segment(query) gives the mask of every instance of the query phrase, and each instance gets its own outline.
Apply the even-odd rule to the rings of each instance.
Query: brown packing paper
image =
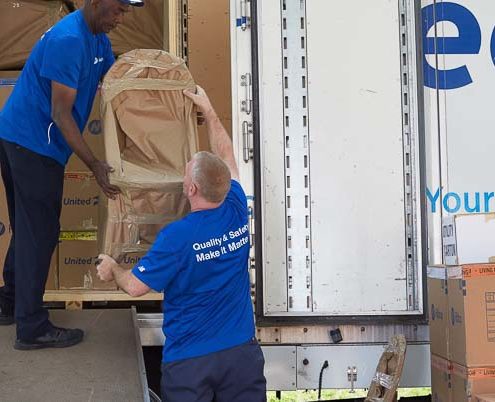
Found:
[[[105,78],[102,89],[102,114],[104,130],[104,142],[106,161],[116,170],[109,175],[111,183],[119,186],[123,192],[115,200],[101,199],[99,234],[100,251],[115,257],[122,253],[143,251],[149,248],[159,230],[165,225],[185,215],[188,211],[188,203],[182,192],[182,184],[185,166],[198,148],[196,117],[192,102],[181,92],[187,88],[194,88],[195,84],[183,60],[159,50],[136,50],[121,56]]]
[[[0,31],[0,70],[21,69],[24,65],[33,47],[45,32],[59,20],[68,14],[68,10],[63,1],[49,0],[22,0],[10,1],[2,0],[0,3],[0,25],[2,28]]]

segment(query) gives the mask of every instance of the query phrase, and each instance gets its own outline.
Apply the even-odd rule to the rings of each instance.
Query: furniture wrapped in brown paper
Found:
[[[0,0],[0,70],[15,70],[22,69],[33,47],[45,32],[59,20],[69,13],[66,5],[63,1],[53,0],[20,0],[12,1]]]
[[[198,147],[196,116],[192,102],[181,92],[187,88],[195,88],[194,82],[183,60],[160,50],[135,50],[120,56],[105,78],[102,87],[102,114],[104,133],[105,156],[108,164],[115,169],[110,175],[110,182],[120,187],[122,193],[114,201],[101,196],[100,220],[98,238],[100,251],[115,257],[131,252],[136,252],[148,249],[163,226],[185,215],[189,209],[189,204],[182,192],[183,178],[186,163],[192,158]]]

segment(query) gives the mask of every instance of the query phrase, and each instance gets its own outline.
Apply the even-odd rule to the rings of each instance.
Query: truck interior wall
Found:
[[[187,17],[188,21],[187,32],[187,58],[189,69],[196,82],[206,90],[221,120],[228,132],[232,134],[232,112],[230,52],[230,16],[228,0],[187,0]],[[200,149],[208,149],[206,127],[199,127]]]

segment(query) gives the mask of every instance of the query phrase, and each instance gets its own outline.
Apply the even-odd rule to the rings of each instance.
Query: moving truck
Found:
[[[430,0],[358,0],[354,2],[333,0],[230,0],[231,93],[225,89],[225,100],[232,96],[232,134],[242,182],[249,199],[251,242],[250,270],[257,325],[257,336],[264,349],[269,390],[368,387],[385,344],[395,334],[405,334],[408,346],[401,387],[430,386],[430,362],[426,265],[443,263],[441,225],[444,215],[495,212],[495,183],[492,166],[495,118],[491,93],[495,85],[495,10],[491,1],[479,0],[436,1]],[[199,15],[187,15],[187,1],[171,1],[171,30],[183,31],[170,43],[171,50],[190,58],[200,49],[187,42],[187,22]],[[163,344],[160,314],[137,314],[143,347]]]
[[[252,239],[251,267],[258,336],[263,345],[267,361],[267,374],[270,389],[316,389],[325,360],[330,365],[322,374],[322,388],[368,387],[384,345],[396,332],[405,334],[409,343],[401,387],[429,386],[430,370],[426,264],[442,264],[441,217],[462,213],[490,212],[495,210],[495,181],[491,166],[495,141],[491,94],[495,81],[495,14],[492,3],[481,0],[443,1],[373,1],[283,0],[277,1],[231,0],[231,27],[233,136],[243,184],[249,197]]]

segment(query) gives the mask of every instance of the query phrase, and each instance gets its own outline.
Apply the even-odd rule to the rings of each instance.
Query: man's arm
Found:
[[[97,266],[98,275],[100,279],[107,282],[110,281],[115,280],[118,286],[128,294],[133,297],[139,297],[146,294],[150,291],[150,288],[140,280],[134,276],[130,270],[123,269],[117,262],[107,255],[102,254],[98,257],[101,262]]]
[[[239,181],[239,173],[237,164],[235,159],[232,142],[227,132],[223,126],[212,105],[204,89],[197,85],[197,90],[195,94],[190,90],[185,90],[184,94],[193,101],[193,102],[200,110],[204,117],[207,127],[209,141],[212,152],[221,158],[226,163],[230,170],[232,178]]]
[[[77,90],[52,80],[52,118],[54,122],[60,130],[68,144],[76,154],[88,167],[93,172],[98,183],[104,192],[108,197],[113,199],[120,191],[117,187],[110,184],[108,178],[108,173],[112,171],[111,167],[104,162],[97,160],[82,137],[79,129],[72,115],[72,110],[77,94]]]

